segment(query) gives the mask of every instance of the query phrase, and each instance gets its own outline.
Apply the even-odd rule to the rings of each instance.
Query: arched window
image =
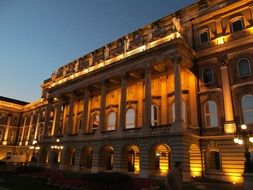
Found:
[[[182,111],[182,118],[185,123],[186,119],[186,105],[184,101],[183,100],[181,106],[182,104],[182,109],[181,107]],[[172,109],[172,122],[176,121],[175,120],[175,102],[173,102]]]
[[[213,73],[211,68],[206,68],[203,72],[203,80],[204,84],[208,84],[213,83]]]
[[[136,116],[135,111],[134,109],[128,109],[126,113],[126,129],[136,128],[135,127],[135,114]]]
[[[241,103],[242,104],[243,120],[245,124],[253,124],[253,95],[247,95],[243,96]]]
[[[92,130],[94,130],[98,129],[99,125],[99,115],[97,114],[98,115],[94,115],[92,119]]]
[[[110,112],[108,115],[108,121],[107,125],[108,129],[107,127],[108,131],[113,130],[115,130],[116,124],[116,113],[114,112]]]
[[[217,151],[210,151],[209,153],[208,151],[207,157],[207,161],[208,169],[211,170],[221,170],[220,155],[221,154]]]
[[[237,64],[238,76],[241,77],[247,76],[251,75],[251,65],[249,60],[245,58],[241,59],[237,62]]]
[[[204,108],[205,121],[206,127],[218,127],[218,121],[217,106],[215,102],[213,101],[207,101],[204,107]]]
[[[153,104],[152,106],[151,104],[151,122],[152,126],[157,126],[158,124],[158,107],[157,106]]]

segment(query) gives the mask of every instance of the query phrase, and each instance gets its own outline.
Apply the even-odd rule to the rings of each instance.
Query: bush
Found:
[[[83,174],[83,180],[84,180],[88,182],[101,185],[102,187],[107,186],[107,189],[109,186],[109,189],[118,189],[125,190],[132,189],[133,184],[133,180],[131,176],[121,173],[116,172],[108,173],[103,172],[101,173],[89,173]]]
[[[41,172],[47,170],[46,168],[37,166],[20,166],[18,167],[14,170],[18,173],[34,173]]]

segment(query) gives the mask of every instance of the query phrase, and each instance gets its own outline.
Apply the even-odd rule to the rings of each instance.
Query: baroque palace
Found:
[[[25,155],[27,162],[33,159],[40,165],[67,170],[88,172],[109,171],[119,171],[142,177],[155,177],[164,176],[176,161],[182,161],[184,166],[184,179],[188,181],[192,177],[203,176],[237,183],[243,181],[244,163],[244,146],[234,143],[235,134],[241,131],[241,125],[246,124],[249,129],[253,129],[253,0],[211,0],[198,2],[169,15],[81,57],[57,69],[51,76],[43,82],[41,98],[37,102],[28,103],[3,97],[0,98],[0,159],[7,154]],[[249,153],[253,152],[253,144],[249,144]]]

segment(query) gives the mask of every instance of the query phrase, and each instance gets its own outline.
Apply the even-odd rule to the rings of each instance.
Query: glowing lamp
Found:
[[[221,45],[225,43],[225,41],[224,37],[221,37],[217,39],[217,45]]]
[[[242,123],[241,128],[242,130],[246,130],[247,129],[247,125],[243,124]]]
[[[234,142],[239,144],[240,139],[238,138],[234,138]]]
[[[253,142],[253,137],[250,137],[249,140],[252,144]]]
[[[238,144],[241,145],[244,143],[243,140],[239,139]]]

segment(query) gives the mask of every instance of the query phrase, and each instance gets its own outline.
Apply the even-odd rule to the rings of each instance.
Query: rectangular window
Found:
[[[210,153],[209,151],[208,160],[208,168],[211,170],[219,170],[221,169],[220,160],[220,153],[216,151],[211,151]]]
[[[232,32],[237,32],[243,30],[243,24],[241,19],[240,19],[238,20],[237,20],[231,23],[232,27]]]
[[[199,37],[200,39],[200,43],[202,43],[200,44],[205,43],[209,41],[209,32],[207,31],[200,33]]]

